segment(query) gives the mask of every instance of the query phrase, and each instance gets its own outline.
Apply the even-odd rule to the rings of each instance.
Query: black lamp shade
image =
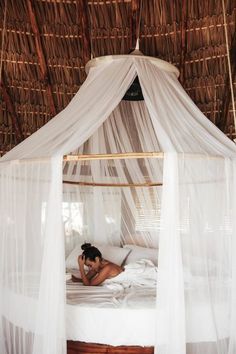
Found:
[[[122,100],[133,101],[139,101],[144,100],[143,93],[142,95],[142,90],[139,81],[138,76],[137,76],[127,91],[122,99]]]

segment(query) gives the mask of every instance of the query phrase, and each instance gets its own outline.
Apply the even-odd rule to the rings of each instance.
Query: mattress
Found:
[[[155,329],[158,318],[156,307],[156,296],[158,296],[158,285],[155,281],[158,277],[157,268],[149,261],[144,260],[131,266],[118,276],[104,282],[103,286],[87,286],[67,280],[66,331],[68,340],[80,341],[92,343],[106,344],[115,346],[124,345],[155,346],[155,338],[158,334]],[[186,332],[187,342],[200,342],[215,341],[217,336],[223,338],[228,337],[228,318],[227,305],[224,301],[214,304],[214,310],[208,302],[194,300],[195,288],[188,285],[185,292],[186,299],[191,298],[191,306],[186,307]],[[14,324],[28,331],[33,331],[35,314],[37,302],[34,298],[16,294],[5,288],[4,295],[5,302],[12,304],[11,309],[7,306],[3,307],[5,317]],[[201,279],[197,279],[197,289],[201,288]],[[215,328],[215,321],[217,317],[217,334]]]
[[[66,321],[67,339],[70,340],[104,344],[109,344],[114,346],[121,345],[131,345],[150,346],[154,344],[155,330],[155,309],[156,287],[138,286],[133,285],[127,288],[124,288],[118,284],[114,286],[92,287],[86,287],[67,281],[67,302]]]
[[[67,281],[67,337],[69,340],[80,341],[91,343],[108,344],[115,346],[124,345],[155,346],[156,324],[158,318],[156,307],[156,287],[144,285],[140,286],[133,284],[126,288],[122,288],[119,283],[109,288],[106,286],[98,288],[92,287],[86,287]],[[186,339],[188,343],[209,342],[214,341],[218,338],[227,338],[229,331],[227,325],[229,322],[225,303],[219,303],[214,305],[214,316],[212,307],[206,302],[199,302],[186,307]],[[217,317],[217,334],[215,323]],[[188,296],[191,289],[187,290]]]

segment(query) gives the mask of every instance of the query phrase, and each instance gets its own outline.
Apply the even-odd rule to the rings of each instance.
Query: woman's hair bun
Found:
[[[84,251],[89,248],[92,247],[90,243],[83,243],[85,244],[81,245],[81,249]]]

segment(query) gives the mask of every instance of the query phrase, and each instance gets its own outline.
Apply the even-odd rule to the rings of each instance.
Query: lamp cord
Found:
[[[143,4],[143,0],[141,0],[140,5],[139,18],[138,27],[137,36],[136,45],[135,49],[138,50],[139,50],[140,35],[141,19],[142,8]]]

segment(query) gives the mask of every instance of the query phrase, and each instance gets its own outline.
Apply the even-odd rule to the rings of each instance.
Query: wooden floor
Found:
[[[115,346],[117,347],[107,345],[86,343],[75,341],[67,341],[67,354],[98,354],[102,353],[119,354],[154,354],[154,348],[152,347],[129,346]]]

